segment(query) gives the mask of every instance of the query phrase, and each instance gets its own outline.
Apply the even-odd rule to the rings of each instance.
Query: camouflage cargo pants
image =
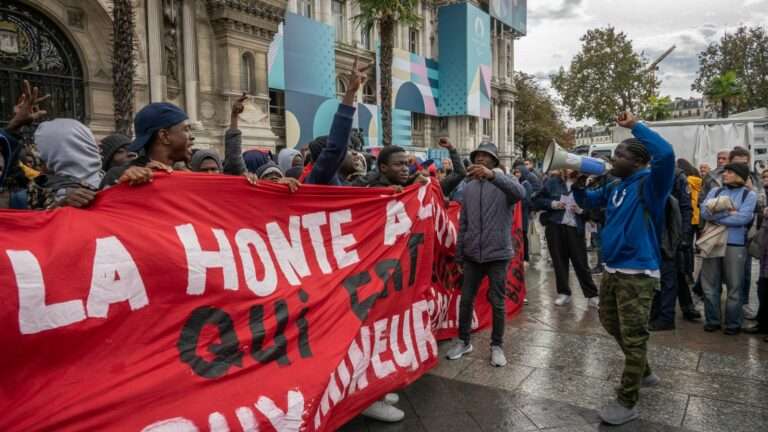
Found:
[[[601,323],[608,333],[614,336],[625,356],[625,365],[621,382],[622,388],[618,393],[618,399],[621,404],[629,408],[634,407],[639,399],[639,391],[642,379],[652,373],[647,360],[647,342],[649,338],[648,322],[654,291],[660,281],[644,275],[629,275],[617,273],[613,274],[605,273],[603,277],[599,295],[600,299],[599,315]]]

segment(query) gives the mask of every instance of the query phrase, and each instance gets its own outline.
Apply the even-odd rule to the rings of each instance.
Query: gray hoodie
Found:
[[[99,147],[90,129],[75,119],[56,119],[41,123],[35,132],[34,140],[49,173],[58,176],[66,176],[75,178],[97,190],[103,177],[101,154]]]
[[[286,149],[281,150],[278,155],[278,165],[284,173],[293,166],[293,160],[295,156],[302,154],[298,151],[293,149]]]

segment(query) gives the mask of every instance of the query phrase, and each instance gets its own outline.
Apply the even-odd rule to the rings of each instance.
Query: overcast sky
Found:
[[[676,51],[661,64],[659,77],[663,81],[661,91],[662,95],[685,97],[696,95],[690,88],[698,68],[697,54],[711,42],[718,40],[726,30],[732,31],[741,24],[768,26],[768,0],[568,0],[528,0],[528,35],[516,41],[516,69],[537,76],[549,85],[549,75],[564,65],[567,69],[572,58],[581,48],[580,37],[590,28],[612,26],[627,33],[634,42],[636,51],[645,51],[646,57],[654,59],[674,44],[678,46]]]

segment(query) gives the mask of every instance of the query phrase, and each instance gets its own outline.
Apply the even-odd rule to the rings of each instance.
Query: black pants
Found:
[[[579,232],[577,228],[559,224],[548,224],[545,229],[546,240],[555,271],[557,292],[560,294],[573,295],[569,286],[569,262],[573,265],[583,293],[586,298],[591,298],[598,295],[598,291],[589,270],[584,233]]]
[[[509,260],[494,261],[485,263],[477,263],[466,260],[464,264],[464,272],[459,317],[459,336],[465,343],[469,343],[470,339],[471,326],[475,299],[481,282],[486,275],[489,279],[488,300],[492,307],[492,345],[502,346],[505,322],[505,303],[507,275]]]

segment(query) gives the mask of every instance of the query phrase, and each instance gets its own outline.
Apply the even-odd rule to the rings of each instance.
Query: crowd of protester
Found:
[[[697,168],[687,159],[677,159],[669,198],[666,203],[660,242],[659,288],[653,298],[648,329],[652,331],[674,330],[676,310],[678,306],[684,320],[694,322],[704,320],[704,330],[710,332],[722,330],[727,336],[742,333],[768,334],[768,225],[762,223],[768,212],[765,199],[768,194],[768,170],[753,171],[750,150],[737,146],[717,153],[717,165],[714,169],[703,163]],[[571,303],[569,269],[572,265],[589,307],[599,308],[598,292],[592,277],[605,273],[604,246],[600,244],[606,211],[605,206],[583,209],[574,198],[573,187],[583,175],[571,170],[552,170],[548,173],[526,170],[534,179],[524,182],[534,186],[527,189],[525,218],[539,222],[535,225],[525,223],[527,241],[545,243],[540,245],[539,260],[555,270],[557,295],[554,305],[565,306]],[[604,175],[586,177],[585,188],[590,191],[602,190],[619,182],[611,170]],[[750,306],[753,259],[759,266],[757,285],[758,310]],[[590,269],[588,263],[589,251],[596,252],[595,266]],[[723,314],[720,307],[723,285],[726,299]],[[530,260],[530,252],[526,251],[526,261]]]
[[[232,107],[229,129],[225,132],[223,158],[214,150],[194,148],[195,140],[187,114],[172,103],[151,103],[135,113],[133,138],[114,133],[98,141],[88,127],[73,119],[45,120],[46,112],[40,108],[47,98],[40,95],[38,89],[25,82],[14,117],[0,134],[0,174],[3,186],[0,202],[1,208],[44,210],[66,207],[89,208],[100,192],[119,184],[138,186],[151,181],[155,172],[181,170],[201,173],[240,176],[252,184],[267,180],[286,185],[289,193],[295,192],[304,184],[357,187],[388,187],[400,192],[409,185],[437,182],[446,198],[469,202],[462,209],[456,256],[465,269],[460,318],[461,338],[468,346],[475,297],[482,279],[487,276],[491,281],[490,300],[493,306],[493,339],[490,352],[491,364],[504,367],[506,361],[501,345],[505,322],[506,274],[510,260],[515,253],[511,233],[514,205],[523,198],[528,204],[533,188],[525,179],[536,184],[536,179],[520,161],[517,171],[522,174],[523,185],[501,165],[496,145],[487,142],[471,153],[469,160],[463,160],[448,138],[441,138],[437,144],[448,151],[450,157],[438,162],[419,160],[399,146],[384,146],[376,156],[364,151],[361,140],[352,131],[357,95],[366,78],[366,69],[354,65],[347,90],[336,112],[328,135],[317,138],[303,146],[303,150],[283,149],[275,156],[270,152],[242,149],[242,133],[238,127],[238,120],[247,100],[246,94],[236,100]],[[397,407],[398,397],[392,392],[370,406],[362,414],[378,420],[391,422],[403,420],[405,413]],[[35,127],[31,142],[21,137],[22,129],[28,126]]]
[[[764,224],[768,170],[758,174],[750,169],[750,151],[739,147],[718,153],[716,169],[675,158],[671,145],[628,113],[617,121],[637,136],[618,145],[610,162],[614,168],[602,175],[588,177],[571,170],[538,171],[534,160],[516,161],[511,168],[502,166],[495,144],[484,142],[464,161],[449,140],[443,137],[437,145],[448,150],[450,157],[440,161],[420,161],[399,146],[386,146],[375,157],[366,151],[352,128],[358,90],[365,81],[365,68],[355,68],[327,136],[318,137],[299,149],[283,149],[276,155],[260,150],[243,151],[238,120],[248,96],[244,95],[233,103],[229,128],[225,133],[223,158],[214,150],[194,148],[194,138],[186,112],[171,103],[150,103],[135,115],[133,138],[114,133],[98,142],[88,127],[73,119],[44,120],[44,97],[26,82],[8,127],[0,131],[0,208],[47,209],[62,207],[88,208],[100,192],[117,184],[140,185],[150,181],[156,171],[188,170],[201,173],[240,176],[254,184],[264,180],[283,184],[293,193],[304,184],[361,187],[389,187],[399,191],[412,184],[438,182],[447,200],[459,200],[462,204],[456,258],[463,266],[464,274],[459,315],[459,337],[446,353],[454,361],[473,350],[470,337],[473,306],[481,279],[490,278],[489,299],[493,312],[490,363],[498,368],[507,364],[502,347],[504,328],[507,267],[515,252],[510,232],[516,203],[522,203],[526,263],[531,257],[529,245],[536,243],[542,262],[551,262],[555,273],[558,307],[567,307],[572,301],[569,272],[572,265],[588,307],[598,309],[603,327],[615,337],[627,360],[617,401],[603,409],[600,416],[609,423],[620,424],[637,417],[638,388],[659,382],[645,360],[648,331],[673,330],[678,304],[684,320],[704,320],[704,331],[728,334],[768,332],[768,224]],[[390,394],[367,409],[364,414],[383,421],[400,421],[405,413],[396,407],[397,395]],[[750,309],[752,259],[759,259],[758,310]],[[21,129],[36,124],[32,144],[22,144]],[[588,250],[596,250],[596,265],[590,269]],[[723,285],[726,291],[725,311],[720,310]],[[601,273],[602,281],[600,289],[592,278]],[[754,325],[745,325],[743,320],[755,320]],[[703,303],[703,317],[696,304]]]

